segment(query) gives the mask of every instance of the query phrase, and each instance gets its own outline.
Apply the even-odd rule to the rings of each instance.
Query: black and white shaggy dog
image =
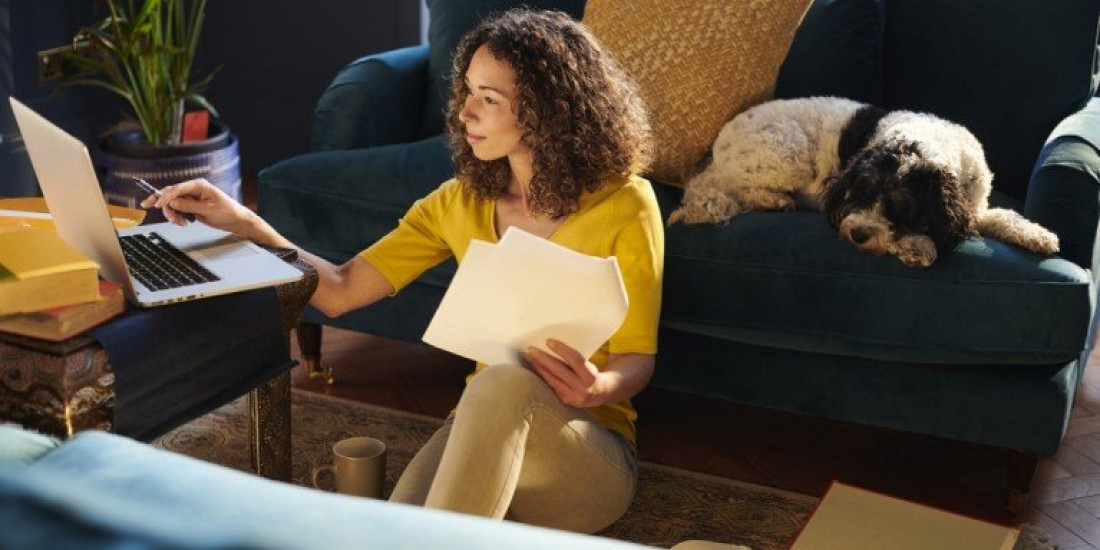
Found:
[[[979,235],[995,238],[1032,251],[1049,255],[1058,251],[1058,236],[1010,210],[988,207],[992,176],[980,143],[966,128],[929,114],[904,111],[887,112],[855,101],[831,97],[767,101],[740,114],[724,126],[713,147],[711,163],[686,183],[682,206],[671,214],[669,222],[722,224],[740,212],[757,210],[780,211],[801,207],[822,210],[844,240],[863,251],[878,255],[889,254],[912,266],[929,266],[937,259],[937,248],[952,247],[964,238]]]

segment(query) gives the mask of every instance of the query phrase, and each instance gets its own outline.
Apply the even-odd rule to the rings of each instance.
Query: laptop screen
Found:
[[[100,265],[100,274],[103,278],[123,283],[131,293],[131,285],[116,232],[101,192],[96,174],[85,145],[11,96],[10,102],[30,157],[33,168],[61,238]]]

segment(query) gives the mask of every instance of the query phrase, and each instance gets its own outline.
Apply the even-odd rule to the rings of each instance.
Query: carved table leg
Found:
[[[321,378],[329,385],[334,384],[334,374],[332,369],[321,364],[322,326],[314,323],[300,322],[297,327],[297,336],[302,360],[311,379]]]
[[[1035,453],[1013,450],[1008,450],[1008,496],[1006,508],[1009,513],[1014,516],[1022,512],[1029,502],[1031,482],[1038,468],[1040,457]]]
[[[262,477],[288,482],[292,482],[291,429],[291,374],[287,370],[249,392],[249,414],[250,418],[249,445],[253,470]],[[319,283],[315,268],[298,258],[292,262],[304,275],[300,282],[276,286],[278,295],[281,321],[285,337],[299,320],[302,310]]]
[[[285,372],[250,391],[249,398],[250,425],[249,432],[249,442],[252,468],[260,476],[290,483],[292,475],[291,466],[290,372]]]

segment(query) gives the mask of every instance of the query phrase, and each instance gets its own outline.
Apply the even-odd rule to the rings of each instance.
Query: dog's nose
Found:
[[[870,239],[872,235],[872,231],[865,227],[854,227],[849,233],[850,238],[853,243],[860,246]]]

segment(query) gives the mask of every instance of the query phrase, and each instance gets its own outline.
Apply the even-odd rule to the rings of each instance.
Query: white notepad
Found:
[[[473,240],[423,338],[426,343],[467,358],[487,364],[519,364],[521,352],[532,346],[553,353],[544,345],[547,338],[559,339],[589,359],[618,330],[626,316],[628,299],[616,259],[587,256],[513,227],[507,230],[498,244]]]

